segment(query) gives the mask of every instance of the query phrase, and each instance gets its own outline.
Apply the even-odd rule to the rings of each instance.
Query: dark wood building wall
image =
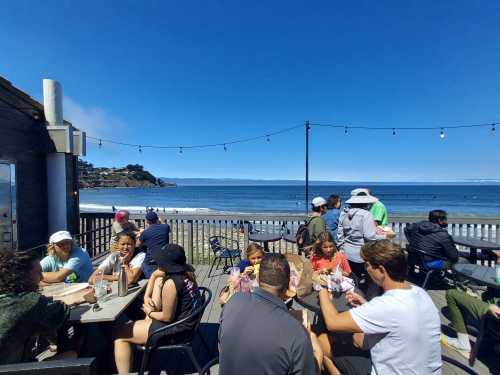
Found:
[[[47,183],[46,154],[54,151],[54,146],[46,129],[42,106],[28,96],[12,86],[8,81],[0,78],[0,160],[6,160],[12,162],[16,165],[16,180],[18,249],[27,249],[46,243],[48,239],[48,224]],[[78,176],[76,166],[77,156],[67,156],[71,160],[68,164],[69,179],[60,182],[70,187],[68,197],[68,220],[70,232],[74,234],[79,233],[79,226],[78,195],[73,194],[78,184]]]

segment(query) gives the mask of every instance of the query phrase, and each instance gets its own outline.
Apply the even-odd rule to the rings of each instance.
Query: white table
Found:
[[[136,284],[129,288],[128,294],[123,297],[118,297],[117,293],[118,289],[118,282],[112,282],[112,293],[108,294],[105,301],[98,303],[101,309],[97,311],[94,311],[91,304],[85,303],[72,307],[69,320],[74,322],[78,322],[82,324],[105,322],[112,322],[135,300],[145,288],[148,280],[141,280]],[[44,287],[41,294],[48,295],[53,295],[56,288],[61,289],[60,283]]]

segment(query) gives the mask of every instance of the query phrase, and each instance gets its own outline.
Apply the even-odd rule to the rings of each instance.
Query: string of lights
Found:
[[[252,142],[264,139],[270,143],[271,137],[296,130],[304,126],[304,124],[289,127],[276,131],[252,137],[236,139],[224,142],[207,144],[183,145],[147,145],[129,143],[96,137],[87,135],[87,139],[94,141],[101,149],[105,143],[135,148],[141,153],[146,149],[176,149],[181,155],[185,149],[200,149],[207,148],[222,147],[226,153],[230,145]],[[332,123],[312,122],[308,124],[311,127],[323,127],[339,129],[343,129],[345,135],[348,135],[350,130],[379,131],[388,131],[395,137],[399,132],[414,131],[439,131],[439,138],[445,139],[445,130],[461,129],[468,128],[479,128],[490,127],[492,135],[496,134],[496,127],[500,122],[495,122],[472,124],[451,125],[439,126],[407,127],[368,126],[348,124]],[[39,113],[31,107],[18,107],[6,102],[10,107],[20,111],[27,110],[33,111],[33,116],[36,120],[40,118]]]
[[[441,126],[413,127],[374,127],[354,125],[317,123],[311,123],[311,126],[335,128],[344,129],[344,134],[348,135],[350,129],[360,130],[377,131],[391,131],[393,136],[397,135],[397,131],[426,131],[439,130],[439,134],[441,139],[445,139],[445,130],[454,129],[473,128],[486,127],[490,127],[493,135],[495,134],[497,125],[500,125],[500,123],[496,122],[492,122],[488,123],[455,125]]]
[[[96,142],[101,149],[104,143],[106,143],[135,148],[137,148],[140,153],[145,149],[177,149],[181,155],[185,149],[198,149],[218,147],[223,147],[224,151],[228,151],[228,146],[242,143],[246,143],[261,140],[265,140],[270,143],[272,137],[285,133],[290,132],[305,126],[301,124],[283,129],[252,137],[236,139],[224,142],[207,144],[187,145],[148,145],[128,143],[95,137],[93,136],[87,136],[87,138]]]
[[[96,137],[88,135],[87,139],[94,141],[101,149],[105,143],[135,148],[141,153],[146,149],[172,149],[177,150],[181,155],[185,149],[200,149],[207,148],[222,147],[226,153],[229,146],[241,143],[246,143],[264,139],[270,143],[271,137],[296,130],[305,126],[301,124],[283,129],[252,137],[230,140],[225,142],[205,144],[185,145],[162,145],[140,144],[129,143]],[[490,122],[487,123],[438,126],[416,127],[376,127],[346,124],[314,123],[310,123],[309,126],[314,127],[326,127],[330,128],[343,129],[345,135],[348,135],[350,130],[383,131],[390,131],[394,137],[398,132],[411,131],[439,131],[439,135],[441,139],[445,139],[445,130],[472,128],[479,128],[490,127],[493,135],[496,133],[496,126],[500,124],[499,122]]]

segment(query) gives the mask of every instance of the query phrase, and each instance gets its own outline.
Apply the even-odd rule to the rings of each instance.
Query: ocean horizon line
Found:
[[[500,179],[453,179],[423,180],[380,180],[376,181],[362,180],[357,181],[345,180],[340,181],[334,180],[310,180],[308,185],[315,186],[337,186],[356,185],[381,186],[385,185],[400,186],[406,186],[439,185],[486,186],[491,185],[493,186],[500,185]],[[163,181],[174,183],[180,186],[273,186],[301,186],[305,184],[305,180],[295,179],[257,179],[235,178],[186,178],[160,177]]]

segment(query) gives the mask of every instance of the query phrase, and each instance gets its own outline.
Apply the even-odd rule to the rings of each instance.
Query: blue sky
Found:
[[[89,135],[132,143],[166,145],[217,143],[263,134],[305,122],[350,123],[354,125],[400,127],[451,125],[500,121],[500,1],[313,1],[84,1],[7,1],[3,1],[0,29],[0,74],[37,99],[41,99],[43,77],[61,81],[65,97],[65,118],[87,131]],[[448,180],[468,178],[500,178],[500,135],[492,136],[489,129],[450,130],[442,142],[438,132],[372,132],[351,130],[346,137],[341,129],[313,128],[311,136],[310,179],[339,180]],[[230,177],[276,179],[301,179],[304,171],[304,137],[301,129],[265,141],[236,145],[227,149],[185,150],[181,156],[177,151],[145,150],[141,155],[137,150],[105,144],[102,149],[89,142],[86,159],[100,166],[117,166],[138,162],[160,177]]]

